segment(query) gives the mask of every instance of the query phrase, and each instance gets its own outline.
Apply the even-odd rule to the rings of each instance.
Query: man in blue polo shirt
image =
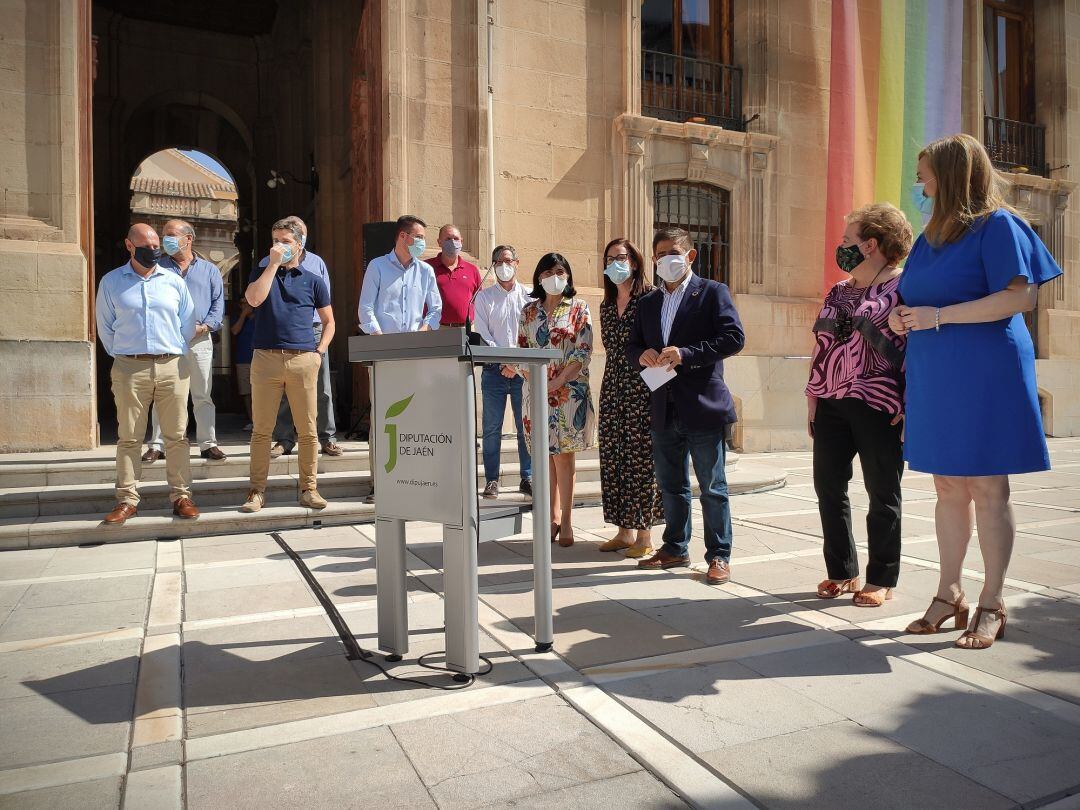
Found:
[[[316,490],[318,452],[316,390],[321,361],[334,335],[335,327],[329,292],[321,278],[300,268],[304,232],[295,220],[283,219],[275,223],[272,230],[273,241],[267,266],[254,271],[245,293],[246,300],[255,310],[254,353],[251,366],[253,426],[250,448],[250,491],[240,511],[255,512],[263,507],[270,462],[270,443],[282,394],[288,398],[293,423],[297,428],[299,449],[300,505],[321,510],[327,503]],[[322,325],[322,338],[316,341],[311,318],[317,312]]]
[[[176,273],[186,284],[195,306],[196,324],[195,335],[180,362],[190,378],[190,392],[196,425],[196,435],[202,458],[213,461],[224,461],[226,456],[216,443],[216,410],[211,396],[213,377],[213,343],[211,334],[220,330],[224,313],[223,284],[219,267],[193,253],[194,229],[187,221],[170,219],[163,227],[162,248],[167,255],[158,264],[164,269]],[[157,408],[153,408],[151,439],[141,461],[151,463],[164,457],[164,446]]]
[[[327,353],[323,357],[318,380],[317,403],[317,429],[321,452],[329,456],[341,456],[345,451],[336,443],[336,424],[332,392],[329,357]],[[292,423],[287,403],[284,399],[279,409],[277,423],[274,430],[271,459],[291,453],[296,444],[296,430]],[[324,260],[307,248],[307,226],[298,216],[288,216],[285,220],[297,223],[303,234],[299,269],[313,273],[322,279],[330,292],[331,288],[330,274]],[[316,312],[313,321],[316,342],[322,339],[322,324]],[[270,257],[265,257],[259,263],[259,267],[266,267]]]

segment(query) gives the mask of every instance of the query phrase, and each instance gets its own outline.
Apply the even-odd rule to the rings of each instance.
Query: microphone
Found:
[[[473,311],[474,302],[479,293],[483,288],[486,281],[494,269],[494,263],[492,263],[482,278],[480,286],[475,290],[470,299],[465,315],[465,329],[469,344],[477,346],[487,346],[488,344],[481,335],[472,329],[472,321],[470,316]]]

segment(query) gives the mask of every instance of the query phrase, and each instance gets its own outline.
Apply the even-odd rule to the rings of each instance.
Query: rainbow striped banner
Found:
[[[844,231],[843,217],[852,209],[871,202],[891,202],[903,209],[918,232],[923,219],[911,200],[909,188],[914,183],[918,152],[931,140],[961,131],[961,100],[963,33],[963,3],[958,0],[832,0],[830,103],[824,269],[826,290],[845,275],[835,266],[834,253]]]

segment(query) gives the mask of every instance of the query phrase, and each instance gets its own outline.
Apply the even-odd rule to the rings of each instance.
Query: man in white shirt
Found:
[[[507,397],[509,396],[516,426],[521,477],[520,491],[531,496],[531,458],[525,439],[522,417],[522,396],[523,378],[513,366],[488,364],[483,367],[481,382],[483,409],[483,436],[482,449],[486,483],[483,494],[485,498],[497,498],[499,491],[501,436]],[[480,291],[475,298],[475,329],[491,347],[517,347],[522,308],[531,300],[525,287],[517,281],[518,260],[513,246],[502,245],[493,250],[492,259],[497,283]]]

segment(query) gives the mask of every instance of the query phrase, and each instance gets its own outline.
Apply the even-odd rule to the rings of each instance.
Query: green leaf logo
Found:
[[[407,408],[414,396],[415,395],[410,395],[410,396],[391,405],[387,410],[385,416],[386,419],[394,418],[402,413]]]
[[[398,456],[397,435],[397,428],[395,424],[388,423],[383,427],[388,439],[388,460],[384,466],[386,473],[390,473],[395,468]],[[406,410],[415,394],[413,394],[389,406],[384,418],[391,419],[398,416]]]

